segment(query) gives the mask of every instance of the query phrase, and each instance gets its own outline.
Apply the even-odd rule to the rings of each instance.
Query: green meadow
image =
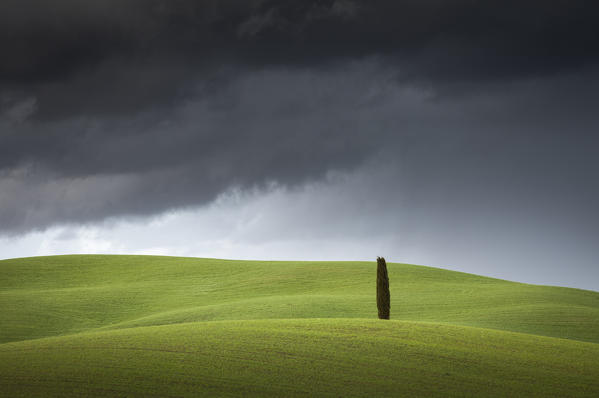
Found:
[[[295,396],[374,397],[488,396],[599,397],[599,292],[524,284],[423,266],[388,263],[391,294],[391,321],[378,321],[375,292],[376,262],[288,262],[242,261],[150,256],[76,255],[0,260],[0,397],[141,397],[220,396],[291,397]]]

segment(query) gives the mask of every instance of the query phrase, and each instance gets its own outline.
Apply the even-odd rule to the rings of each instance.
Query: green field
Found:
[[[239,261],[149,256],[107,256],[89,255],[26,258],[0,261],[0,396],[33,396],[142,396],[278,396],[407,396],[553,396],[558,397],[599,396],[599,292],[523,284],[428,267],[388,263],[392,302],[391,321],[376,320],[375,262],[287,262]]]

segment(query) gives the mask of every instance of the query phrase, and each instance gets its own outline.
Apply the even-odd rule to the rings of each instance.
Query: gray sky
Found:
[[[583,1],[525,2],[417,1],[140,1],[33,1],[30,8],[11,0],[0,4],[0,257],[83,252],[148,253],[259,259],[372,259],[382,254],[392,261],[427,264],[527,282],[556,284],[599,290],[599,218],[598,214],[599,74],[599,6]]]

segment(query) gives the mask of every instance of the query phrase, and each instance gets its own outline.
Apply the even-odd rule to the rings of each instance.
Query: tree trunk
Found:
[[[377,299],[378,315],[379,319],[390,319],[390,298],[389,281],[385,258],[381,257],[377,257]]]

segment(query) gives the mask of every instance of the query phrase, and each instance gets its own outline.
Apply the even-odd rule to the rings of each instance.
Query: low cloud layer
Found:
[[[64,226],[11,238],[0,238],[1,258],[57,254],[88,253],[119,253],[269,260],[355,260],[373,261],[377,254],[384,254],[389,261],[431,265],[524,282],[557,285],[599,290],[599,270],[596,266],[596,236],[579,227],[580,221],[546,208],[531,212],[523,209],[530,198],[520,197],[521,208],[514,207],[513,202],[496,198],[492,205],[480,202],[482,188],[473,184],[467,192],[473,198],[467,203],[458,200],[463,187],[455,177],[445,184],[438,183],[434,193],[421,187],[433,181],[406,183],[407,176],[390,156],[386,162],[370,162],[354,173],[330,173],[320,181],[293,188],[271,185],[264,189],[247,191],[231,190],[221,195],[209,205],[190,210],[169,212],[163,215],[136,220],[116,220],[85,226]],[[498,190],[508,188],[504,182]]]
[[[274,183],[292,186],[320,179],[330,171],[352,171],[384,152],[409,173],[409,179],[431,189],[447,183],[441,176],[467,178],[471,175],[491,173],[492,179],[477,181],[488,193],[507,183],[505,190],[493,193],[501,198],[517,195],[539,184],[553,185],[557,192],[538,194],[539,207],[554,202],[570,189],[586,191],[594,198],[597,191],[592,174],[597,165],[593,153],[598,123],[589,102],[597,103],[595,87],[576,77],[548,78],[488,86],[484,93],[445,97],[430,89],[394,84],[395,71],[376,59],[367,59],[330,70],[272,70],[240,75],[208,96],[188,100],[168,110],[146,111],[126,117],[76,117],[43,123],[30,119],[37,103],[28,99],[5,111],[3,122],[2,170],[0,174],[0,224],[4,233],[14,234],[47,227],[59,223],[90,222],[112,217],[150,215],[171,209],[205,204],[230,188],[252,189]],[[581,196],[571,195],[563,210],[571,210]],[[475,199],[465,193],[462,200],[468,203]],[[461,182],[467,190],[469,182]]]

